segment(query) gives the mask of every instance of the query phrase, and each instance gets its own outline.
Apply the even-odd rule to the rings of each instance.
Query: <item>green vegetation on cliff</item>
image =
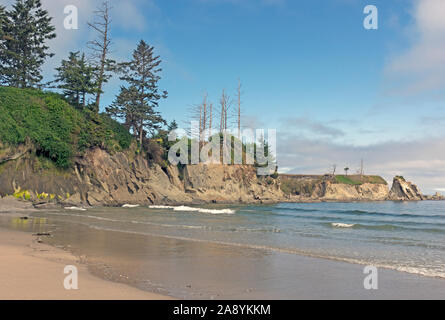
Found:
[[[0,142],[12,146],[23,144],[28,140],[35,146],[37,155],[43,156],[52,160],[59,168],[66,168],[70,166],[72,157],[81,154],[85,149],[96,146],[100,146],[110,152],[115,152],[129,147],[132,138],[128,130],[119,123],[104,114],[97,114],[86,108],[79,110],[70,105],[59,95],[55,93],[48,93],[33,89],[21,89],[9,87],[0,87]]]
[[[338,175],[334,176],[330,175],[280,175],[281,183],[281,189],[285,194],[292,195],[298,195],[311,196],[316,188],[324,182],[329,182],[334,184],[355,185],[361,185],[366,183],[373,184],[380,184],[387,185],[387,182],[382,177],[378,176],[356,175]]]
[[[356,175],[347,175],[349,176],[341,175],[336,175],[335,178],[335,183],[343,184],[356,185],[360,185],[365,183],[378,184],[384,184],[386,185],[387,183],[382,177],[378,176]]]

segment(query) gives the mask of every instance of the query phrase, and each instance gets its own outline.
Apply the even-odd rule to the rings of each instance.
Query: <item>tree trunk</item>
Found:
[[[238,139],[242,138],[241,137],[241,83],[239,79],[238,90]]]
[[[140,143],[140,149],[142,152],[143,144],[143,120],[141,120],[140,131],[140,137],[139,139]]]
[[[209,127],[209,139],[212,134],[212,113],[213,105],[211,102],[210,107],[210,112]]]

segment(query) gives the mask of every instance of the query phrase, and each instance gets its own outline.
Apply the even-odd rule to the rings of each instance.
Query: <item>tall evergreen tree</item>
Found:
[[[60,67],[56,68],[57,73],[55,82],[61,83],[56,88],[62,89],[66,98],[70,101],[71,104],[86,107],[86,95],[95,93],[97,88],[94,79],[95,68],[88,64],[85,58],[85,54],[80,55],[80,52],[70,52],[68,60],[62,60]]]
[[[48,52],[49,47],[45,44],[47,40],[52,39],[56,36],[54,32],[55,30],[47,11],[42,9],[41,0],[17,0],[11,10],[6,12],[7,22],[4,26],[3,31],[7,36],[4,42],[4,49],[0,53],[0,73],[3,77],[3,81],[8,85],[23,88],[36,86],[42,79],[41,68],[47,57],[53,56],[53,54]]]
[[[7,27],[6,28],[6,24],[10,22],[7,18],[6,11],[4,6],[0,6],[0,58],[4,53],[6,49],[5,44],[5,42],[8,37],[5,31]],[[0,85],[4,83],[6,81],[2,72],[0,72]],[[2,71],[2,60],[0,60],[0,71]]]
[[[143,139],[147,132],[153,135],[153,133],[167,123],[154,108],[157,108],[160,100],[167,97],[167,91],[159,91],[158,83],[161,78],[159,74],[162,70],[160,67],[161,61],[160,57],[154,54],[154,47],[141,40],[133,54],[133,59],[129,62],[121,64],[121,66],[124,76],[119,79],[128,82],[128,87],[122,87],[119,94],[111,107],[107,108],[107,112],[116,117],[124,118],[127,125],[133,129],[133,133],[138,136],[141,147],[143,144]]]
[[[4,27],[4,25],[6,22],[6,14],[5,7],[0,5],[0,43],[5,40],[4,37],[5,36],[3,31]]]

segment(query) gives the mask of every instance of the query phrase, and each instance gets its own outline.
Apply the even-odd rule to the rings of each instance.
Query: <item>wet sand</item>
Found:
[[[72,225],[63,228],[63,232],[55,235],[54,242],[70,244],[71,250],[84,253],[93,274],[106,279],[120,280],[119,276],[124,274],[125,282],[143,290],[158,292],[181,299],[332,299],[445,299],[445,280],[379,268],[378,273],[378,290],[366,290],[363,283],[366,276],[363,272],[365,266],[361,265],[280,252],[206,242],[95,229],[87,228],[77,225]]]
[[[363,283],[365,278],[363,265],[353,264],[281,252],[215,243],[207,241],[192,241],[178,238],[92,228],[77,221],[50,221],[44,215],[44,211],[31,212],[28,220],[19,219],[28,211],[24,209],[15,215],[0,214],[0,233],[0,299],[166,299],[170,296],[182,299],[401,299],[445,299],[445,279],[427,277],[385,269],[378,269],[378,290],[365,290]],[[63,283],[65,276],[63,270],[66,265],[75,265],[79,272],[79,290],[65,290]],[[32,233],[51,231],[52,237],[41,237],[46,244],[38,243]],[[13,211],[13,202],[7,211]]]
[[[65,251],[37,242],[36,237],[24,232],[0,229],[0,300],[16,300],[20,299],[31,300],[61,299],[68,300],[87,299],[85,300],[100,299],[111,300],[120,299],[155,300],[168,298],[168,297],[143,291],[126,285],[103,280],[90,274],[86,266],[79,263],[79,259]],[[63,284],[65,276],[64,269],[66,265],[75,265],[78,269],[79,286],[78,290],[66,290]]]

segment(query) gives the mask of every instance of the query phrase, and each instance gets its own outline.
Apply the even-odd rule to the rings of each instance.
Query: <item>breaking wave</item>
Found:
[[[330,224],[334,227],[339,228],[351,228],[355,226],[355,224],[351,224],[339,223],[334,223]]]

